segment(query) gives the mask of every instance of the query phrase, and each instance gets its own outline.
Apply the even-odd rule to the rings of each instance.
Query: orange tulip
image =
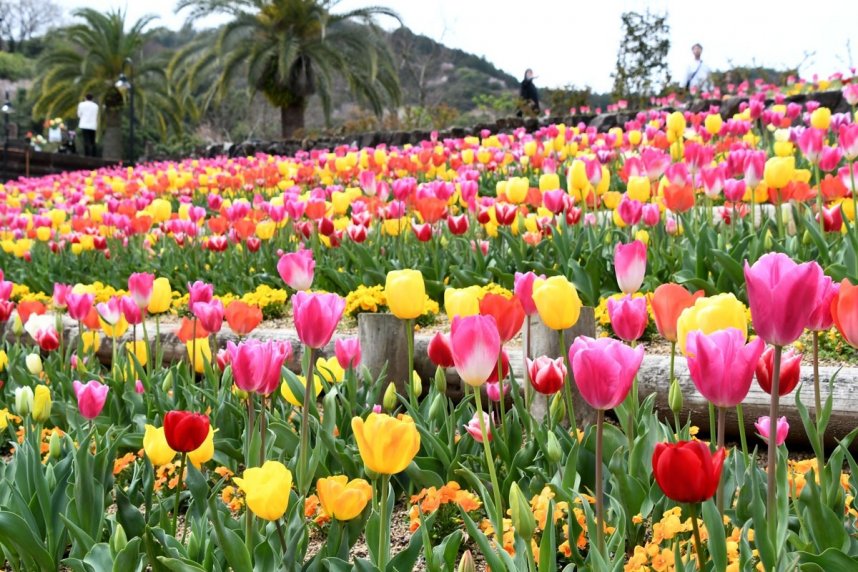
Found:
[[[668,209],[676,213],[682,213],[691,209],[695,203],[694,191],[690,185],[679,186],[681,185],[667,184],[664,189],[664,202]]]
[[[262,311],[257,307],[238,300],[233,300],[227,307],[225,311],[225,318],[231,329],[237,334],[241,336],[247,335],[251,332],[259,325],[263,318]]]
[[[197,339],[206,338],[209,334],[198,320],[185,317],[182,320],[179,330],[176,333],[176,335],[182,343],[186,343],[192,340],[195,334]],[[194,324],[196,321],[196,329],[194,329]]]
[[[223,234],[227,231],[229,223],[228,219],[223,216],[217,216],[209,219],[207,223],[209,228],[212,233],[217,234]]]
[[[854,347],[858,349],[858,286],[852,285],[846,278],[841,282],[839,291],[832,301],[831,310],[832,316],[836,327],[847,342]]]
[[[670,283],[659,286],[652,295],[651,303],[658,331],[667,341],[677,342],[677,321],[683,310],[694,305],[695,301],[705,294],[702,290],[692,294],[683,287],[677,284]]]
[[[46,312],[46,307],[42,302],[36,301],[21,301],[16,308],[22,324],[26,324],[31,314],[41,315]]]

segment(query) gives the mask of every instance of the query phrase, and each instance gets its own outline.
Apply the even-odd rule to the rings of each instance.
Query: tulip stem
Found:
[[[744,421],[743,408],[742,404],[738,404],[736,408],[737,412],[738,428],[745,466],[746,469],[750,463]]]
[[[779,403],[779,393],[782,346],[774,345],[772,384],[770,404],[770,420],[768,444],[767,475],[767,515],[769,539],[774,542],[777,526],[777,520],[775,516],[776,506],[776,489],[777,447],[777,423]]]
[[[858,188],[856,188],[855,171],[854,160],[849,162],[849,168],[851,184],[851,192],[853,208],[853,229],[858,235]]]
[[[697,515],[697,508],[695,503],[690,503],[688,506],[692,523],[693,534],[695,549],[697,556],[697,568],[702,571],[703,565],[703,552]]]
[[[820,385],[819,364],[819,332],[815,330],[812,332],[813,348],[813,369],[814,381],[815,403],[815,418],[818,425],[822,410]]]
[[[197,328],[197,320],[194,316],[192,326],[192,354],[191,379],[194,380],[196,373],[196,359],[197,355],[196,350],[197,338],[196,334]]]
[[[487,430],[482,408],[481,391],[480,387],[475,387],[474,392],[483,445],[492,484],[494,495],[495,505],[495,521],[493,525],[496,532],[501,538],[503,535],[503,510],[501,492],[496,473],[495,465],[491,451]]]
[[[309,444],[309,405],[312,398],[312,389],[315,385],[314,374],[314,361],[313,348],[308,346],[307,351],[308,358],[307,374],[305,378],[305,392],[302,407],[301,430],[301,438],[298,470],[299,468],[299,491],[301,495],[306,495],[309,488],[311,478],[308,474],[309,470],[308,462]]]
[[[575,412],[571,389],[571,385],[572,381],[571,377],[572,373],[571,365],[568,358],[568,353],[565,341],[565,330],[561,329],[559,332],[560,340],[560,351],[566,367],[567,372],[564,381],[564,400],[566,405],[567,417],[569,421],[570,429],[574,430],[577,429]]]
[[[504,380],[502,369],[503,367],[503,350],[501,349],[499,353],[498,360],[497,374],[498,380],[498,387],[499,395],[498,410],[500,418],[500,422],[502,437],[506,439],[505,408],[505,403]]]
[[[724,448],[726,417],[726,407],[718,407],[717,450]],[[724,477],[720,476],[716,493],[716,504],[720,515],[723,515],[724,505]]]
[[[251,448],[252,436],[254,432],[255,418],[255,413],[252,399],[253,393],[248,393],[246,401],[248,416],[248,422],[247,431],[245,439],[245,470],[252,467],[251,454]],[[245,512],[245,542],[248,552],[252,554],[252,543],[253,515],[248,508]]]
[[[533,396],[533,390],[531,382],[527,359],[531,358],[531,316],[527,314],[526,319],[525,348],[524,375],[526,381],[524,391],[525,405],[526,411],[531,412],[531,404]]]
[[[814,169],[813,171],[817,189],[817,198],[818,223],[821,236],[825,237],[825,231],[823,211],[824,200],[820,185],[820,174],[818,161],[813,164]]]
[[[146,324],[145,315],[141,322],[142,326],[143,334],[146,346],[146,359],[145,366],[147,375],[151,374],[151,355],[149,338],[147,329]]]
[[[388,538],[390,527],[388,508],[389,483],[390,475],[386,474],[382,474],[380,479],[381,483],[380,509],[379,512],[379,540],[377,556],[378,560],[378,568],[383,571],[385,570],[389,554],[390,544]]]
[[[596,536],[597,540],[597,549],[602,556],[607,558],[604,535],[605,529],[604,500],[603,483],[603,440],[604,410],[598,409],[596,413],[596,450],[595,473],[595,498],[596,504],[597,526]]]
[[[715,406],[710,402],[708,405],[710,430],[709,434],[710,446],[710,451],[713,452],[715,451],[715,447],[713,447],[713,438],[717,433],[717,427]]]
[[[261,466],[265,463],[266,457],[266,435],[267,431],[266,422],[267,421],[266,400],[265,396],[263,394],[262,399],[259,419],[260,435],[259,466]]]
[[[180,461],[177,488],[175,495],[174,509],[173,513],[172,528],[174,538],[178,533],[177,528],[177,524],[181,493],[184,480],[184,476],[187,454],[186,452],[182,452]]]
[[[287,546],[282,526],[281,519],[277,519],[275,522],[281,547],[284,557],[285,557],[287,550]]]
[[[404,320],[406,332],[408,367],[408,376],[406,380],[411,408],[417,413],[417,398],[415,394],[415,386],[413,381],[414,371],[414,332],[413,321],[409,319]]]

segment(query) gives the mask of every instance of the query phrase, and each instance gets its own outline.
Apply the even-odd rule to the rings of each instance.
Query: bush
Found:
[[[0,52],[0,79],[5,79],[14,81],[22,79],[28,79],[33,77],[34,69],[34,62],[28,58],[20,54],[16,53]]]

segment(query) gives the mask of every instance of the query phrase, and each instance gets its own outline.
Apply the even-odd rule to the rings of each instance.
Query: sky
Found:
[[[706,3],[677,0],[604,0],[595,2],[575,0],[340,0],[334,12],[369,5],[384,5],[397,11],[407,27],[451,47],[482,56],[497,67],[519,78],[527,67],[535,69],[537,87],[589,86],[596,92],[610,91],[621,34],[621,13],[628,11],[668,13],[671,47],[667,62],[673,78],[682,77],[691,61],[691,46],[698,42],[704,47],[703,60],[714,70],[743,65],[761,65],[780,69],[799,66],[801,76],[810,80],[815,73],[824,78],[835,72],[849,73],[850,67],[858,66],[858,1],[822,0],[803,2],[728,0]],[[86,6],[97,9],[126,8],[131,19],[152,13],[160,17],[157,23],[174,29],[181,27],[187,13],[174,14],[175,0],[65,0],[61,4],[69,9]],[[211,26],[220,21],[211,19],[194,25]],[[392,29],[396,22],[379,20],[385,28]]]

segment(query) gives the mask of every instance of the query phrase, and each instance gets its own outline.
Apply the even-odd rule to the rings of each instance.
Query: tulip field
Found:
[[[847,112],[755,94],[730,118],[713,108],[698,113],[647,109],[608,133],[570,124],[444,140],[435,136],[414,146],[313,150],[285,156],[192,159],[10,181],[0,187],[0,345],[0,547],[7,569],[19,571],[471,571],[858,570],[858,473],[851,432],[834,445],[826,437],[837,378],[813,378],[813,402],[799,399],[800,372],[834,361],[846,368],[858,366],[858,113],[858,83],[843,84]],[[409,376],[394,380],[365,368],[366,355],[380,350],[354,334],[361,313],[389,314],[406,341]],[[691,425],[675,373],[680,362],[709,406],[709,423]],[[646,355],[664,355],[671,368],[658,385],[669,410],[639,388],[638,373]],[[746,435],[742,406],[753,384],[772,397],[769,413]],[[553,356],[529,352],[531,321],[547,328],[563,348]],[[415,331],[432,340],[421,348],[438,368],[434,378],[415,371]],[[595,309],[595,336],[572,334],[586,306]],[[726,440],[727,413],[740,419],[738,443]],[[300,345],[262,335],[261,326],[294,334]],[[451,378],[464,388],[452,399]],[[806,446],[788,451],[787,437]]]

